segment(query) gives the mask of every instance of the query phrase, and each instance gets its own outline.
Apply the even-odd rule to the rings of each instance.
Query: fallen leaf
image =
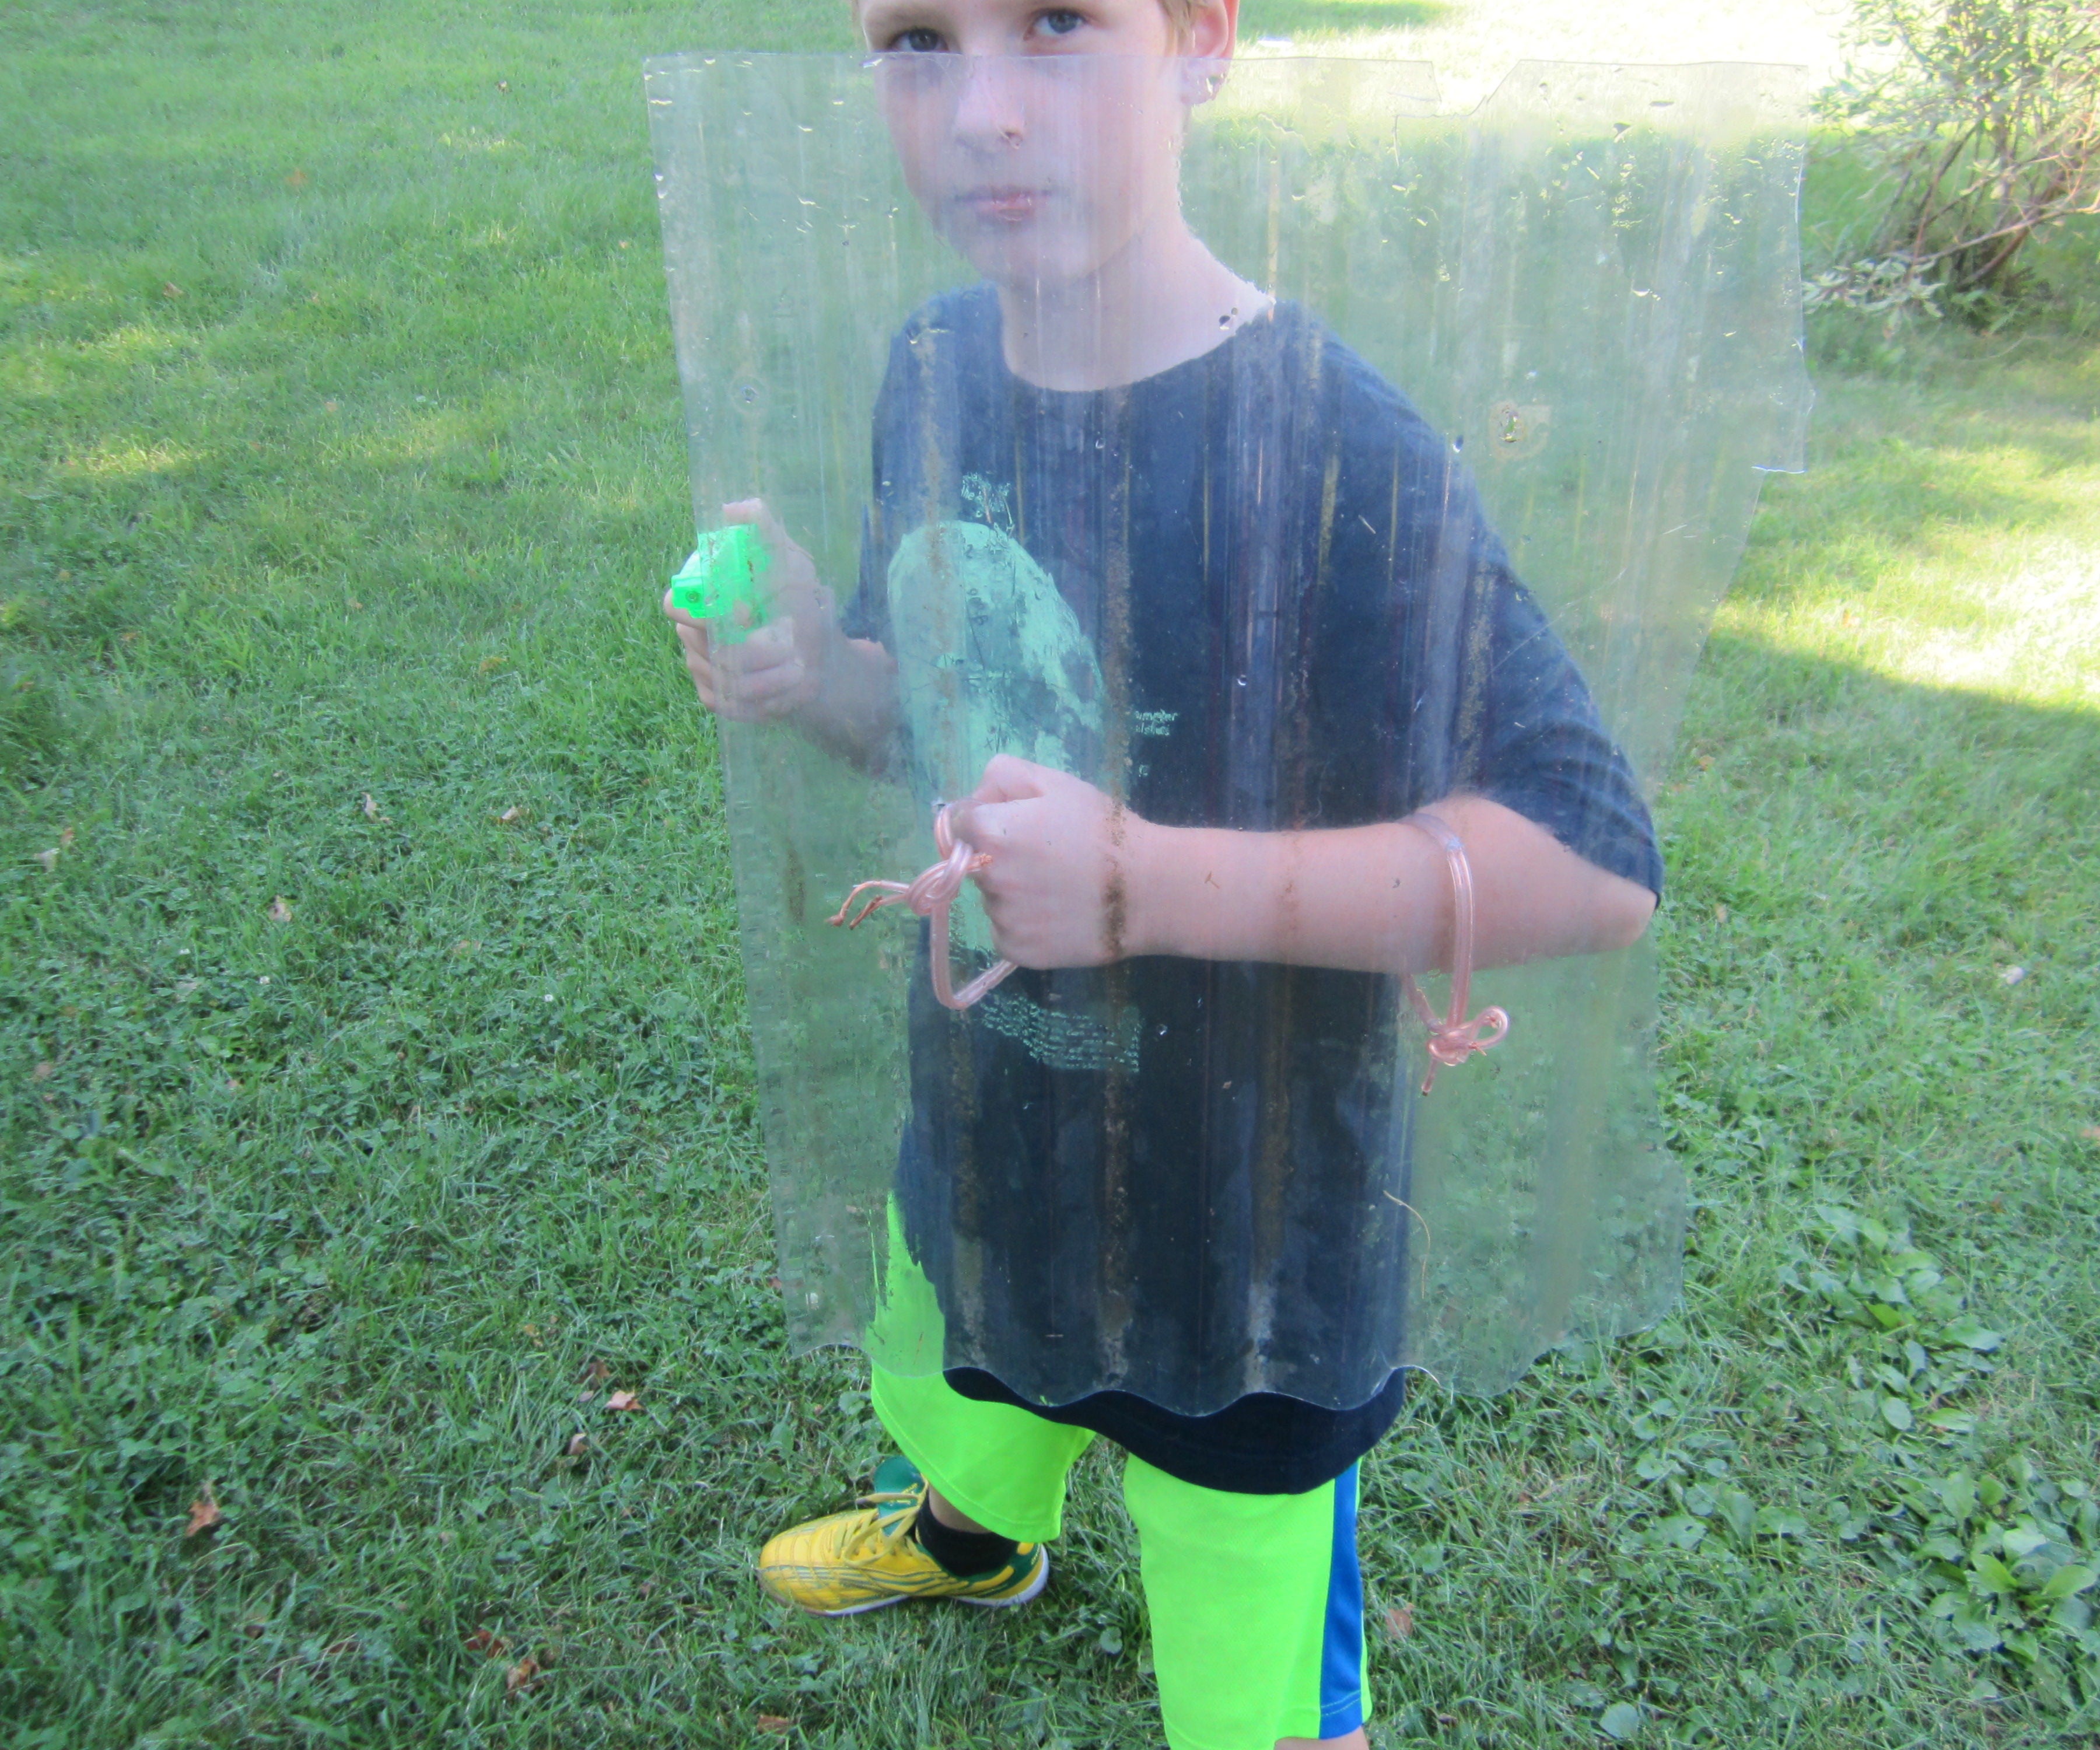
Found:
[[[572,1436],[567,1447],[566,1456],[572,1458],[583,1456],[589,1448],[588,1436],[580,1432]]]
[[[324,411],[331,414],[339,411],[339,403],[333,399],[324,399],[322,404]]]
[[[2002,968],[1998,974],[2001,981],[2009,987],[2017,985],[2024,981],[2028,976],[2027,971],[2024,967],[2014,965]]]
[[[2100,1144],[2100,1125],[2089,1125],[2082,1128],[2080,1134],[2083,1139]]]
[[[1385,1613],[1385,1620],[1389,1636],[1396,1640],[1404,1640],[1411,1638],[1414,1629],[1414,1614],[1410,1606],[1403,1604],[1389,1607]]]
[[[274,898],[269,910],[269,915],[273,921],[280,923],[290,922],[293,915],[291,906],[285,896],[279,895]]]
[[[634,1411],[642,1408],[636,1393],[626,1391],[616,1391],[608,1395],[604,1404],[605,1409],[614,1411]]]
[[[59,847],[51,847],[37,853],[35,858],[42,866],[47,873],[55,872],[60,853]]]
[[[309,179],[303,170],[296,169],[285,179],[286,187],[294,190],[302,189],[307,186]]]
[[[1711,769],[1714,763],[1714,756],[1708,755],[1700,756],[1696,762],[1701,770],[1707,770]]]
[[[580,1376],[581,1382],[588,1384],[600,1383],[610,1378],[611,1371],[609,1364],[600,1359],[593,1359],[586,1364]]]
[[[529,818],[529,810],[521,806],[513,805],[492,817],[497,824],[519,824]]]
[[[74,829],[69,826],[63,828],[60,836],[59,844],[61,849],[69,849],[74,844],[76,835]]]
[[[364,609],[364,604],[360,601],[355,599],[351,599],[347,604],[349,610],[354,612],[361,612]]]
[[[364,813],[368,819],[378,820],[386,820],[390,818],[381,812],[371,792],[368,791],[363,793],[362,806]]]
[[[44,1060],[38,1063],[32,1070],[32,1080],[42,1082],[50,1079],[55,1073],[55,1065],[52,1061]],[[2089,1131],[2089,1135],[2100,1135],[2100,1132]]]
[[[165,298],[172,300],[182,298],[184,294],[182,289],[172,282],[165,282],[161,289],[161,295]]]
[[[507,94],[509,88],[507,81],[498,81],[496,88],[500,93]]]
[[[1724,904],[1715,906],[1713,916],[1717,923],[1726,923],[1730,919],[1730,909]]]
[[[515,1694],[532,1686],[542,1674],[541,1665],[534,1657],[528,1655],[514,1664],[505,1674],[505,1694]]]
[[[508,659],[500,655],[492,655],[483,658],[477,666],[477,672],[486,675],[493,672],[506,664]]]
[[[508,1642],[483,1626],[465,1638],[464,1644],[469,1651],[494,1657],[508,1651]]]
[[[128,630],[120,634],[120,641],[126,645],[136,644],[140,634],[135,630]]]
[[[1621,1700],[1604,1709],[1598,1721],[1599,1728],[1612,1739],[1622,1742],[1630,1740],[1639,1735],[1643,1721],[1643,1711],[1636,1703]]]
[[[762,1732],[776,1735],[786,1735],[793,1730],[796,1722],[792,1717],[761,1713],[757,1719],[757,1729]]]
[[[186,1538],[196,1536],[223,1523],[223,1515],[215,1499],[212,1485],[207,1482],[190,1510],[183,1535]]]

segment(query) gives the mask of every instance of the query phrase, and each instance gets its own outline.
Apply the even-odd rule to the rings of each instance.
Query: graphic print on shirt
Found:
[[[1009,531],[976,521],[939,521],[919,527],[901,540],[889,568],[888,587],[901,707],[912,752],[912,782],[923,804],[969,795],[993,756],[1008,753],[1099,784],[1102,779],[1104,682],[1093,645],[1053,580]],[[1021,1043],[1036,1060],[1057,1069],[1136,1069],[1139,1027],[1136,1014],[1095,1012],[1095,1005],[1048,1007],[1009,985],[994,994],[976,1011],[990,1027]],[[973,885],[956,900],[950,928],[960,949],[990,958],[992,933]],[[1004,506],[973,475],[964,493],[988,514]]]

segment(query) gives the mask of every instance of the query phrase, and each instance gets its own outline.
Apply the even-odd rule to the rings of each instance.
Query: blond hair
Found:
[[[1169,24],[1171,38],[1178,44],[1185,43],[1190,36],[1194,19],[1202,3],[1202,0],[1158,0]]]

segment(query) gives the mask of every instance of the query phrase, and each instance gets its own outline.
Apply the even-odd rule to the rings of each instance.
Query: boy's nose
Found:
[[[1007,57],[961,55],[957,76],[960,84],[952,128],[957,141],[979,151],[1017,146],[1026,134],[1026,108],[1021,87],[1023,70],[1007,64]]]

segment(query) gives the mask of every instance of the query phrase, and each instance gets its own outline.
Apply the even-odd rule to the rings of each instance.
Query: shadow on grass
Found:
[[[2032,1320],[2032,1346],[2070,1366],[2066,1333],[2100,1336],[2100,1289],[2088,1263],[2065,1276],[2064,1236],[2093,1233],[2090,1194],[2100,1186],[2100,1152],[2090,1138],[2089,1029],[2100,1007],[2100,976],[2087,920],[2100,908],[2100,833],[2089,800],[2100,787],[2100,713],[1900,681],[1851,664],[1725,633],[1712,640],[1688,706],[1683,757],[1659,801],[1674,883],[1665,919],[1670,1068],[1679,1108],[1708,1115],[1686,1139],[1696,1172],[1719,1162],[1726,1178],[1740,1174],[1745,1126],[1767,1135],[1755,1198],[1782,1192],[1883,1200],[1931,1225],[2012,1324]],[[2053,1305],[2032,1300],[2026,1285],[2054,1278]],[[1723,1218],[1732,1226],[1753,1222],[1748,1206]]]

